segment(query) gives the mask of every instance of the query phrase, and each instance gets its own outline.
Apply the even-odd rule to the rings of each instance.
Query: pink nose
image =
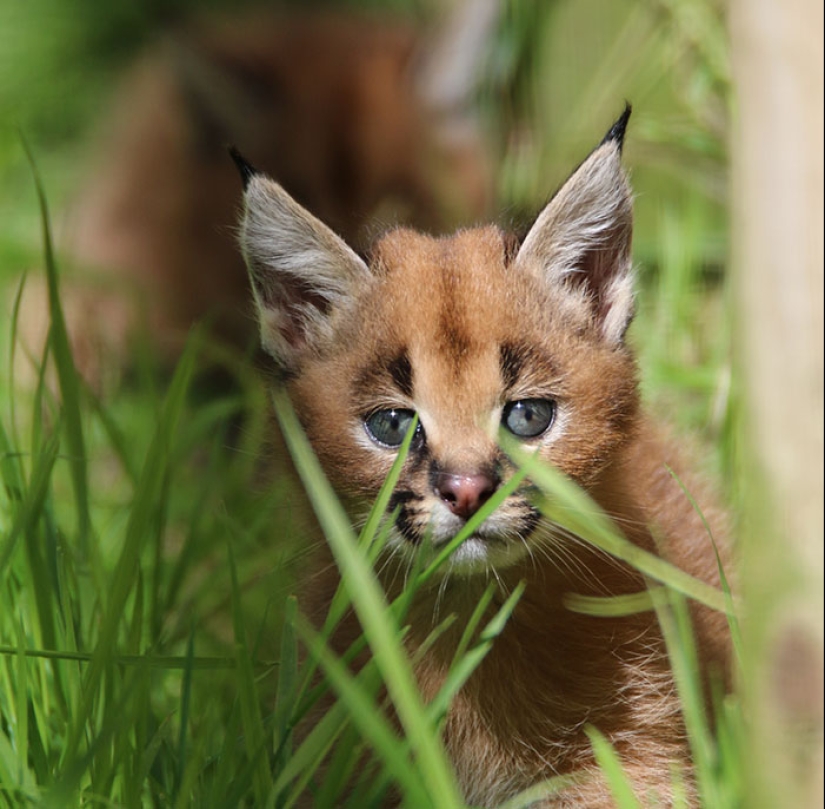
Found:
[[[495,491],[498,483],[490,476],[486,474],[461,475],[446,473],[439,473],[436,482],[436,493],[454,514],[464,519],[470,518]]]

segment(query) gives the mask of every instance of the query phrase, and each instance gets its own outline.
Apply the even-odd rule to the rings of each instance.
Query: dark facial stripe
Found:
[[[509,390],[515,386],[521,373],[526,357],[526,352],[523,348],[513,344],[506,343],[499,346],[499,356],[501,375],[505,390]]]
[[[446,306],[440,324],[440,337],[445,356],[450,360],[455,377],[459,378],[471,348],[471,344],[464,331],[456,322],[454,314],[448,311]]]
[[[396,357],[388,362],[387,369],[394,383],[402,394],[412,399],[413,391],[413,373],[410,361],[406,350],[402,350]]]
[[[451,362],[455,376],[459,377],[472,345],[467,330],[466,317],[460,291],[458,277],[453,269],[445,267],[441,275],[442,288],[441,295],[441,305],[438,321],[438,330],[441,354]]]
[[[505,394],[519,383],[525,384],[534,383],[559,385],[562,381],[560,373],[553,360],[547,353],[528,343],[516,343],[502,343],[499,348],[499,355],[500,371]]]
[[[390,499],[389,506],[389,512],[399,509],[396,519],[396,526],[404,538],[412,544],[418,544],[422,538],[416,527],[415,513],[417,505],[423,501],[422,496],[406,491],[394,492]]]
[[[404,506],[410,503],[415,503],[423,501],[423,497],[411,491],[403,490],[396,490],[391,494],[388,506],[388,511],[391,512],[400,505]]]
[[[402,349],[392,359],[388,360],[383,357],[377,357],[359,373],[354,377],[353,392],[356,398],[361,398],[365,395],[371,396],[380,390],[390,395],[392,387],[405,396],[412,398],[413,388],[413,373],[411,365],[406,349]]]

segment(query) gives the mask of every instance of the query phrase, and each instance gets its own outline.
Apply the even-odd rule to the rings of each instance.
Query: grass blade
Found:
[[[549,465],[535,462],[535,455],[528,455],[513,441],[502,435],[502,442],[506,451],[523,466],[530,464],[529,477],[547,497],[540,505],[543,512],[552,522],[609,554],[626,562],[645,575],[672,588],[697,601],[726,614],[730,604],[724,593],[683,571],[652,553],[646,551],[631,542],[620,533],[614,524],[589,494],[560,472]]]
[[[708,721],[702,676],[687,603],[681,594],[665,590],[653,594],[659,620],[665,640],[690,744],[697,784],[704,806],[724,807],[717,792],[714,775],[717,769],[717,750],[713,732]]]
[[[187,642],[186,655],[186,664],[183,675],[180,716],[180,725],[178,738],[176,780],[174,793],[176,797],[176,802],[180,802],[182,797],[181,786],[184,773],[187,767],[188,737],[190,730],[189,713],[192,691],[192,684],[194,649],[194,627]]]
[[[158,502],[162,500],[170,445],[182,412],[185,395],[193,369],[194,351],[191,344],[180,362],[170,387],[164,406],[148,450],[126,529],[125,540],[113,572],[109,578],[108,597],[94,652],[84,678],[83,696],[69,733],[63,756],[64,763],[76,756],[82,735],[82,729],[90,710],[106,666],[111,663],[126,603],[136,581],[140,554],[147,537],[151,535]]]
[[[445,809],[463,804],[441,740],[426,720],[426,716],[410,665],[398,640],[398,632],[390,619],[383,593],[369,564],[358,544],[347,516],[331,489],[309,445],[285,392],[279,390],[273,393],[273,402],[289,448],[349,591],[354,607],[385,680],[387,688],[420,766],[433,804]]]
[[[231,545],[227,546],[232,589],[232,617],[235,640],[235,649],[238,667],[238,698],[240,702],[242,722],[248,759],[253,767],[253,779],[257,805],[263,805],[272,788],[272,780],[265,752],[265,733],[259,705],[258,692],[251,659],[247,645],[236,565]]]
[[[51,324],[49,335],[61,394],[63,418],[78,522],[77,531],[79,546],[84,559],[88,560],[91,549],[90,539],[91,523],[89,505],[88,476],[85,443],[81,415],[79,378],[74,364],[65,321],[60,301],[58,272],[52,242],[50,220],[46,196],[33,154],[24,138],[23,144],[29,163],[35,185],[40,211]]]
[[[46,441],[36,459],[29,484],[17,508],[14,521],[0,551],[0,579],[11,558],[16,544],[20,536],[25,536],[34,530],[34,526],[41,517],[51,480],[52,471],[58,454],[59,444],[58,432],[54,432]]]
[[[728,607],[727,612],[730,631],[736,659],[740,661],[743,659],[743,641],[731,588],[719,551],[717,542],[703,512],[690,491],[674,470],[666,466],[667,471],[680,487],[696,513],[700,518],[714,550],[722,591],[726,599]]]
[[[525,584],[521,581],[487,624],[481,633],[476,644],[468,650],[458,652],[439,691],[428,707],[429,714],[436,720],[445,714],[452,700],[491,649],[495,639],[503,630],[525,589]],[[477,609],[464,634],[466,638],[472,630],[468,630],[481,616],[481,611]],[[486,591],[492,593],[494,585]]]
[[[274,719],[276,750],[276,770],[290,757],[292,750],[290,739],[290,718],[297,703],[296,694],[298,683],[298,657],[296,629],[297,613],[297,599],[292,596],[286,599],[284,610],[283,631],[281,642],[275,715]]]
[[[405,743],[394,732],[375,701],[373,694],[359,686],[358,682],[328,648],[318,634],[304,621],[299,626],[301,636],[313,656],[318,659],[325,673],[332,683],[353,722],[393,775],[409,806],[436,806],[407,756]]]
[[[620,760],[613,747],[603,734],[591,725],[584,729],[591,742],[596,760],[609,786],[615,800],[617,809],[642,809],[641,805],[635,795]]]

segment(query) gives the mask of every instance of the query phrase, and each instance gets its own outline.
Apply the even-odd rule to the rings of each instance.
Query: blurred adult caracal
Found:
[[[148,347],[161,364],[173,366],[194,325],[206,325],[215,345],[233,351],[233,361],[257,341],[246,271],[233,234],[242,192],[226,152],[227,142],[254,156],[259,165],[352,244],[363,248],[386,221],[445,231],[485,214],[491,194],[486,150],[471,105],[497,2],[475,1],[425,23],[397,15],[326,9],[257,9],[198,15],[166,31],[124,72],[89,145],[90,159],[66,213],[64,248],[72,268],[63,285],[63,302],[76,365],[88,382],[105,393],[133,365],[137,350]],[[25,344],[40,357],[48,328],[45,285],[28,284],[25,300]],[[454,28],[464,40],[472,27],[479,29],[467,45],[448,35]],[[454,89],[450,99],[438,96],[443,85]]]

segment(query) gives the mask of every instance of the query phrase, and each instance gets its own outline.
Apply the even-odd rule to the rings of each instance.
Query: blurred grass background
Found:
[[[46,386],[26,395],[14,388],[10,373],[14,288],[21,272],[44,273],[40,209],[20,133],[32,148],[51,208],[59,266],[62,216],[87,166],[89,131],[106,110],[120,74],[160,28],[222,3],[170,2],[109,4],[35,0],[0,5],[0,282],[5,291],[0,333],[0,464],[5,485],[0,497],[0,805],[261,806],[277,791],[261,767],[264,739],[279,762],[290,761],[281,706],[273,713],[256,702],[277,676],[283,700],[296,694],[289,667],[271,665],[272,659],[290,660],[296,625],[283,612],[282,599],[299,567],[307,519],[302,496],[286,481],[262,482],[256,455],[265,433],[266,404],[252,379],[244,376],[237,391],[204,404],[189,388],[191,362],[185,359],[170,390],[148,370],[103,404],[84,391],[75,405],[87,459],[88,493],[79,494],[72,471],[78,463],[62,429],[68,418]],[[536,210],[600,138],[628,100],[634,107],[625,151],[636,195],[635,255],[640,275],[640,307],[631,337],[639,352],[645,396],[650,406],[699,447],[727,500],[737,505],[739,407],[732,375],[727,147],[732,88],[724,7],[714,0],[554,0],[540,3],[509,2],[489,54],[478,105],[498,160],[498,206],[505,222]],[[443,5],[432,0],[351,0],[337,5],[431,19]],[[725,806],[741,806],[747,770],[729,750]],[[240,413],[246,417],[241,435],[231,434]],[[740,744],[733,730],[725,745]]]
[[[644,294],[635,330],[645,372],[645,388],[652,400],[662,396],[668,413],[682,427],[703,432],[716,443],[726,428],[730,340],[720,308],[724,292],[728,233],[726,144],[731,84],[722,4],[708,0],[582,1],[578,2],[504,3],[503,19],[489,53],[478,103],[498,167],[496,206],[504,223],[534,214],[616,118],[626,99],[635,106],[625,152],[637,200],[634,248]],[[62,215],[89,165],[89,131],[106,112],[119,75],[158,31],[222,4],[193,2],[125,4],[103,10],[92,4],[35,0],[25,5],[5,3],[0,11],[0,120],[6,122],[0,134],[0,212],[4,225],[0,248],[0,278],[14,278],[23,270],[42,266],[37,205],[19,134],[25,133],[45,180],[60,254]],[[331,5],[432,20],[446,5],[426,0],[349,0]],[[666,398],[677,390],[683,395],[680,407],[672,408]],[[324,7],[321,0],[296,5]]]

